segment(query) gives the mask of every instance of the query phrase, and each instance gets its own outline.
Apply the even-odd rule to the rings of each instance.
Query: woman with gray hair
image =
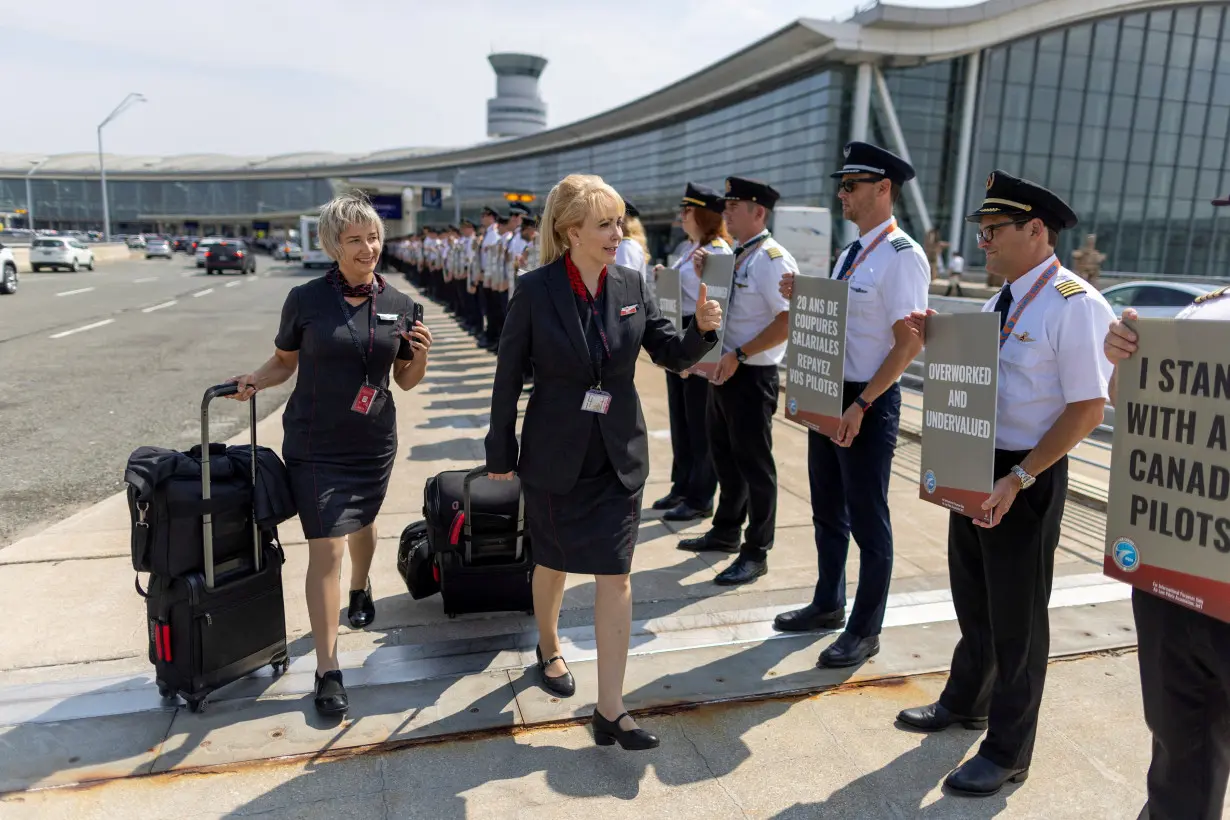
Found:
[[[373,525],[386,493],[397,450],[395,406],[389,393],[390,377],[403,390],[413,389],[423,378],[432,341],[429,328],[414,320],[415,302],[375,273],[384,237],[383,223],[366,198],[349,192],[337,197],[321,208],[319,230],[322,247],[336,263],[327,274],[291,289],[284,304],[273,356],[254,373],[231,379],[240,386],[234,398],[245,402],[259,390],[283,383],[299,370],[299,376],[285,410],[283,454],[309,550],[306,596],[317,659],[315,707],[323,715],[341,715],[349,707],[336,652],[342,556],[349,546],[351,570],[348,619],[353,628],[367,627],[376,616],[369,577],[377,536]]]

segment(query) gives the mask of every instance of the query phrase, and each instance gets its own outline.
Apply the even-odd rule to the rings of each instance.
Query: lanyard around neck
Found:
[[[838,277],[838,281],[849,279],[854,273],[856,268],[863,263],[870,253],[876,249],[898,226],[894,218],[889,224],[860,254],[852,265],[843,274]]]
[[[1049,282],[1057,272],[1060,266],[1057,258],[1038,278],[1028,292],[1021,300],[1015,310],[1006,322],[1000,332],[999,347],[1002,349],[1024,311],[1037,295]]]

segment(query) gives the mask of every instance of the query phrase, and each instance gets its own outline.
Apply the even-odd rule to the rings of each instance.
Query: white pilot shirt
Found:
[[[481,273],[488,287],[493,283],[495,259],[493,255],[494,247],[500,240],[497,224],[493,223],[486,230],[482,239],[479,255],[479,264]]]
[[[693,263],[692,255],[699,246],[699,243],[689,240],[679,250],[680,255],[676,266],[679,272],[683,316],[693,315],[699,294],[699,286],[701,278]],[[719,236],[703,247],[710,253],[716,255],[728,255],[733,253],[731,247]]]
[[[615,263],[639,272],[643,282],[648,279],[648,266],[645,252],[638,242],[629,238],[624,238],[617,248]]]
[[[923,249],[898,227],[861,261],[846,280],[849,284],[844,373],[845,381],[870,382],[895,344],[892,325],[912,312],[926,310],[932,271]],[[893,220],[889,219],[859,237],[860,256]],[[849,247],[839,255],[831,277],[836,278],[849,252]]]
[[[507,245],[507,249],[505,270],[506,278],[511,282],[517,276],[517,260],[528,245],[527,241],[523,239],[519,229],[512,236]]]
[[[1195,302],[1182,310],[1175,318],[1180,319],[1213,320],[1230,321],[1230,286],[1210,293],[1201,297]]]
[[[723,352],[729,352],[750,342],[768,327],[780,313],[789,312],[789,300],[782,296],[779,289],[782,275],[787,272],[798,273],[798,266],[793,256],[770,235],[735,264],[734,281],[726,312],[723,340]],[[787,343],[783,342],[777,346],[748,357],[743,364],[755,366],[779,365],[785,355]]]
[[[1114,367],[1103,353],[1102,343],[1115,314],[1103,295],[1071,271],[1060,267],[1049,284],[1042,288],[1024,310],[1000,351],[997,402],[996,448],[1023,452],[1034,448],[1064,410],[1067,404],[1100,398],[1108,400],[1108,383]],[[1057,258],[1053,255],[1011,284],[1013,302],[1008,312],[1011,318],[1038,278]],[[998,294],[983,304],[982,312],[995,312]]]

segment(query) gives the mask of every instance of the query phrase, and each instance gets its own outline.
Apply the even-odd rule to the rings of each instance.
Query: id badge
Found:
[[[351,410],[365,416],[370,412],[376,393],[376,389],[370,385],[363,385],[360,388],[352,405]]]
[[[583,411],[604,414],[608,413],[612,397],[608,392],[595,389],[591,389],[586,392],[581,408]]]

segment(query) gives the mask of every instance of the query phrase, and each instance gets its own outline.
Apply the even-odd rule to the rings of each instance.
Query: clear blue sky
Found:
[[[485,139],[485,103],[494,93],[495,79],[485,57],[492,51],[529,51],[550,60],[540,83],[552,127],[609,109],[680,79],[803,16],[844,20],[858,4],[852,0],[628,0],[623,3],[559,0],[513,3],[406,0],[208,0],[202,3],[161,0],[58,0],[49,4],[0,0],[4,34],[0,50],[0,77],[4,77],[0,150],[57,153],[95,150],[95,127],[130,90],[149,97],[106,128],[106,149],[112,153],[164,155],[209,152],[258,155],[302,151],[366,151],[397,147],[466,145]],[[908,0],[913,5],[953,5],[936,0]]]

